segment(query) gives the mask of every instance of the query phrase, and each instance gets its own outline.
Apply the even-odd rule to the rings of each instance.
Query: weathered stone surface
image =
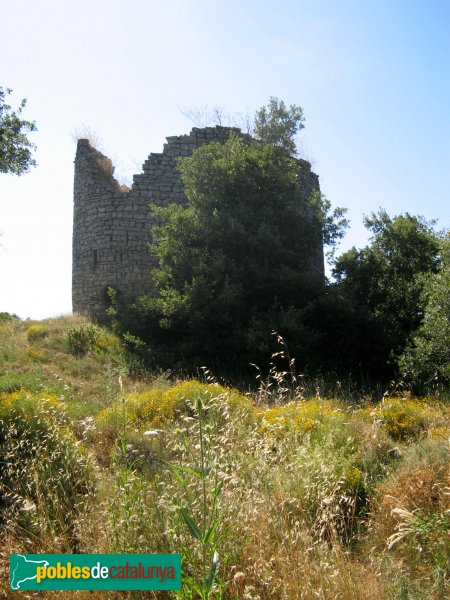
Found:
[[[123,192],[113,176],[114,169],[111,160],[92,147],[86,139],[79,140],[75,162],[73,239],[72,295],[73,310],[100,320],[105,316],[107,287],[111,286],[130,296],[153,292],[150,270],[156,263],[149,250],[150,232],[153,225],[157,224],[151,213],[151,206],[185,202],[183,186],[177,167],[177,157],[191,155],[194,149],[212,141],[224,143],[232,131],[246,139],[251,139],[236,128],[216,127],[203,129],[193,128],[189,135],[168,137],[162,153],[151,153],[143,166],[143,172],[133,177],[133,185],[131,191]],[[308,199],[312,192],[319,189],[318,176],[312,172],[309,162],[299,160],[299,202]],[[317,240],[317,244],[311,250],[311,269],[324,276],[322,240]]]

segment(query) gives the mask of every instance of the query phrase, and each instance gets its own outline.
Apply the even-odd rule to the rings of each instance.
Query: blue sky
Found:
[[[439,219],[439,227],[450,226],[450,3],[446,0],[349,0],[245,1],[167,0],[163,3],[150,0],[22,0],[19,4],[0,0],[2,19],[0,50],[2,61],[0,85],[15,90],[9,102],[16,106],[22,97],[28,98],[27,117],[36,120],[37,168],[23,177],[0,174],[0,308],[25,317],[42,318],[71,311],[71,248],[73,164],[75,145],[71,134],[85,125],[98,134],[122,177],[136,173],[150,152],[160,152],[166,136],[187,133],[192,125],[178,107],[219,105],[229,112],[253,113],[273,96],[303,107],[306,120],[298,145],[319,176],[322,190],[334,205],[348,207],[352,226],[341,248],[364,245],[368,239],[361,218],[383,206],[391,215],[406,212]]]

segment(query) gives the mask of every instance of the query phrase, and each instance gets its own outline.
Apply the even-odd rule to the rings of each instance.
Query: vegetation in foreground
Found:
[[[206,374],[202,380],[180,380],[166,374],[150,377],[131,359],[116,336],[80,317],[64,317],[38,322],[23,321],[3,315],[0,325],[0,518],[2,555],[7,559],[9,553],[136,552],[182,552],[184,588],[175,598],[415,599],[448,597],[449,555],[449,452],[450,420],[448,406],[433,397],[414,398],[407,394],[386,394],[378,404],[365,397],[348,403],[343,385],[339,398],[325,397],[320,387],[313,392],[291,369],[274,371],[252,395],[217,384]],[[2,595],[9,596],[8,560],[1,561]],[[120,597],[164,597],[164,593],[121,592]],[[70,597],[70,592],[52,592],[52,596]],[[102,592],[102,597],[119,597],[118,593]],[[45,593],[28,593],[27,597],[45,597]]]

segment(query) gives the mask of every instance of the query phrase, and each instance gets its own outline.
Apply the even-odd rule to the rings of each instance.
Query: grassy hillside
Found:
[[[184,589],[177,597],[188,598],[290,599],[435,599],[448,597],[450,543],[449,474],[450,416],[448,406],[433,398],[386,397],[379,403],[321,397],[319,390],[310,398],[299,382],[280,372],[251,396],[211,381],[181,380],[165,375],[143,374],[115,336],[79,317],[64,317],[39,322],[8,320],[0,321],[0,502],[1,586],[5,598],[9,593],[8,553],[183,553]],[[164,593],[52,592],[48,597],[168,597]],[[28,593],[22,597],[44,597],[44,593]]]

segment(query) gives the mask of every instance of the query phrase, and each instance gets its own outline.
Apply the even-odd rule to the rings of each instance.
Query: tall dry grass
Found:
[[[5,359],[0,376],[0,449],[2,460],[0,595],[10,598],[7,563],[8,552],[184,553],[184,587],[178,598],[283,599],[440,600],[449,596],[449,476],[448,463],[450,420],[448,406],[434,400],[386,395],[379,405],[362,398],[357,404],[325,397],[320,386],[311,394],[289,359],[285,370],[273,370],[252,397],[216,384],[213,380],[176,382],[165,377],[139,379],[130,374],[114,340],[81,318],[64,318],[38,323],[11,322],[0,326],[0,353]],[[159,598],[172,596],[154,592],[29,593],[23,597],[106,598]],[[63,477],[45,464],[64,455]],[[86,352],[79,356],[71,354],[70,343],[86,342]],[[208,589],[203,583],[213,568],[214,582]],[[14,476],[13,464],[20,465],[20,478]]]

